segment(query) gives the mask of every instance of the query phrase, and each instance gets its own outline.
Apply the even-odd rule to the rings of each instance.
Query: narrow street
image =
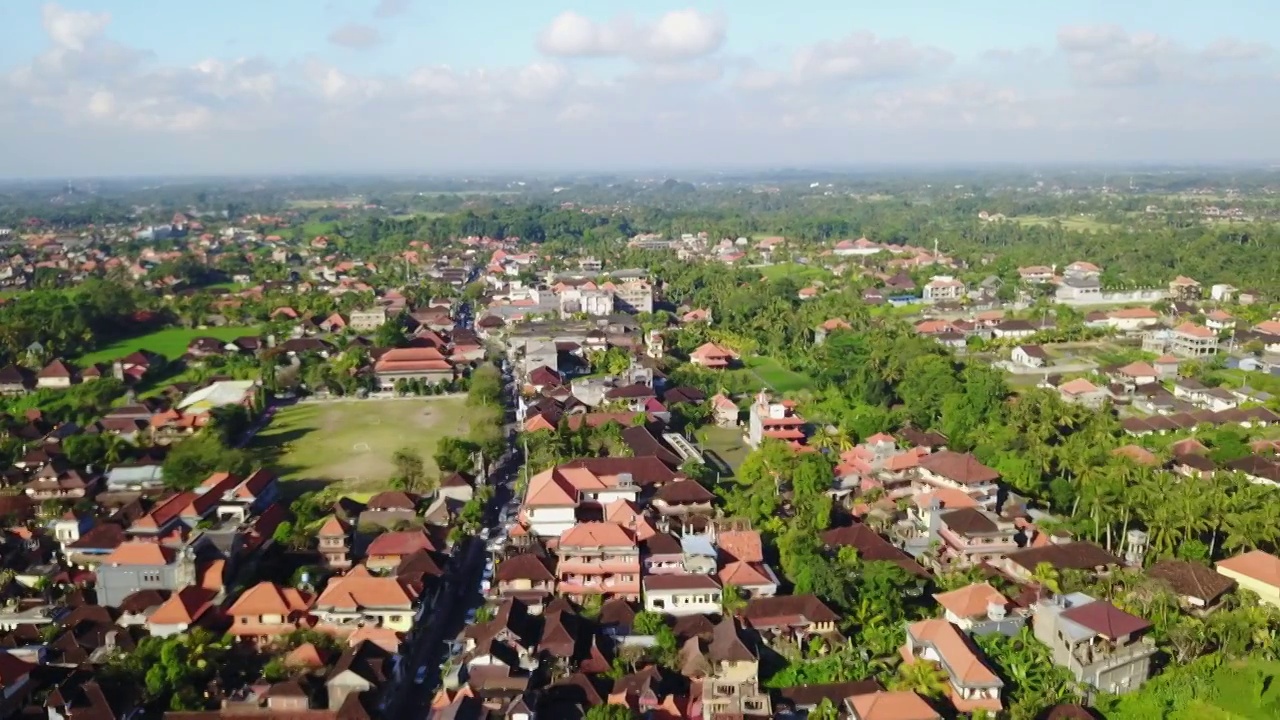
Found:
[[[479,607],[484,601],[480,588],[487,554],[485,541],[478,537],[471,537],[458,544],[445,570],[444,581],[435,604],[421,611],[402,648],[404,652],[402,682],[388,690],[389,696],[383,709],[386,717],[424,719],[430,715],[430,704],[442,682],[442,670],[448,659],[448,646],[464,629],[469,611]],[[491,471],[488,480],[495,491],[486,509],[483,523],[491,535],[499,528],[501,508],[511,500],[518,471],[524,461],[520,450],[513,446]],[[515,384],[504,382],[505,402],[510,409],[514,404]],[[458,312],[458,323],[470,326],[472,318],[465,304]],[[513,439],[516,429],[516,423],[503,419],[504,433]],[[414,682],[419,669],[425,667],[427,672],[421,683]]]

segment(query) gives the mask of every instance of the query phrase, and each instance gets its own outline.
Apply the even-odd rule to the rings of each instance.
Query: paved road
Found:
[[[384,710],[386,717],[419,719],[429,717],[431,701],[441,684],[441,671],[447,659],[447,643],[463,632],[467,612],[483,603],[480,587],[487,552],[483,541],[478,538],[469,538],[460,544],[445,571],[445,580],[435,604],[424,611],[404,643],[404,682],[390,690],[390,698]],[[518,448],[513,448],[506,460],[493,468],[489,479],[495,491],[485,513],[484,524],[492,532],[498,528],[501,508],[512,498],[515,479],[523,459]],[[418,669],[425,666],[428,670],[422,683],[413,683]],[[514,423],[504,423],[504,430],[513,438],[516,427]],[[509,390],[513,393],[515,386],[511,383]]]

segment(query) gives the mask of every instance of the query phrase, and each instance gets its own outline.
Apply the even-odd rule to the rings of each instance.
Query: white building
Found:
[[[935,276],[923,287],[923,298],[925,302],[954,302],[963,299],[966,291],[964,283],[951,276]]]

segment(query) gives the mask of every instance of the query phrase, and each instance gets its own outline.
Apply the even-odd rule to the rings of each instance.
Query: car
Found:
[[[479,537],[482,540],[488,540],[490,536],[490,528],[485,527],[480,530]]]
[[[414,677],[414,685],[422,685],[425,681],[428,669],[426,665],[419,667]]]

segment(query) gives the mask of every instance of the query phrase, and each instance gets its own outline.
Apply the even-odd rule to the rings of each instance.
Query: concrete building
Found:
[[[121,544],[96,567],[96,588],[99,603],[106,606],[117,606],[130,594],[143,590],[163,590],[176,591],[195,583],[196,576],[194,551],[189,547],[177,550],[163,546],[156,542],[130,541]]]
[[[1036,637],[1050,647],[1055,664],[1067,669],[1077,681],[1085,683],[1100,691],[1118,694],[1137,690],[1149,677],[1152,658],[1157,650],[1155,643],[1144,634],[1151,626],[1148,621],[1120,610],[1107,602],[1098,600],[1082,593],[1072,593],[1039,601],[1034,607],[1033,631]]]
[[[653,287],[647,280],[634,280],[613,285],[614,305],[619,311],[634,313],[653,313],[654,297]]]
[[[387,322],[388,316],[386,309],[381,307],[376,307],[368,309],[354,311],[350,313],[349,327],[356,332],[369,332],[377,329]]]

